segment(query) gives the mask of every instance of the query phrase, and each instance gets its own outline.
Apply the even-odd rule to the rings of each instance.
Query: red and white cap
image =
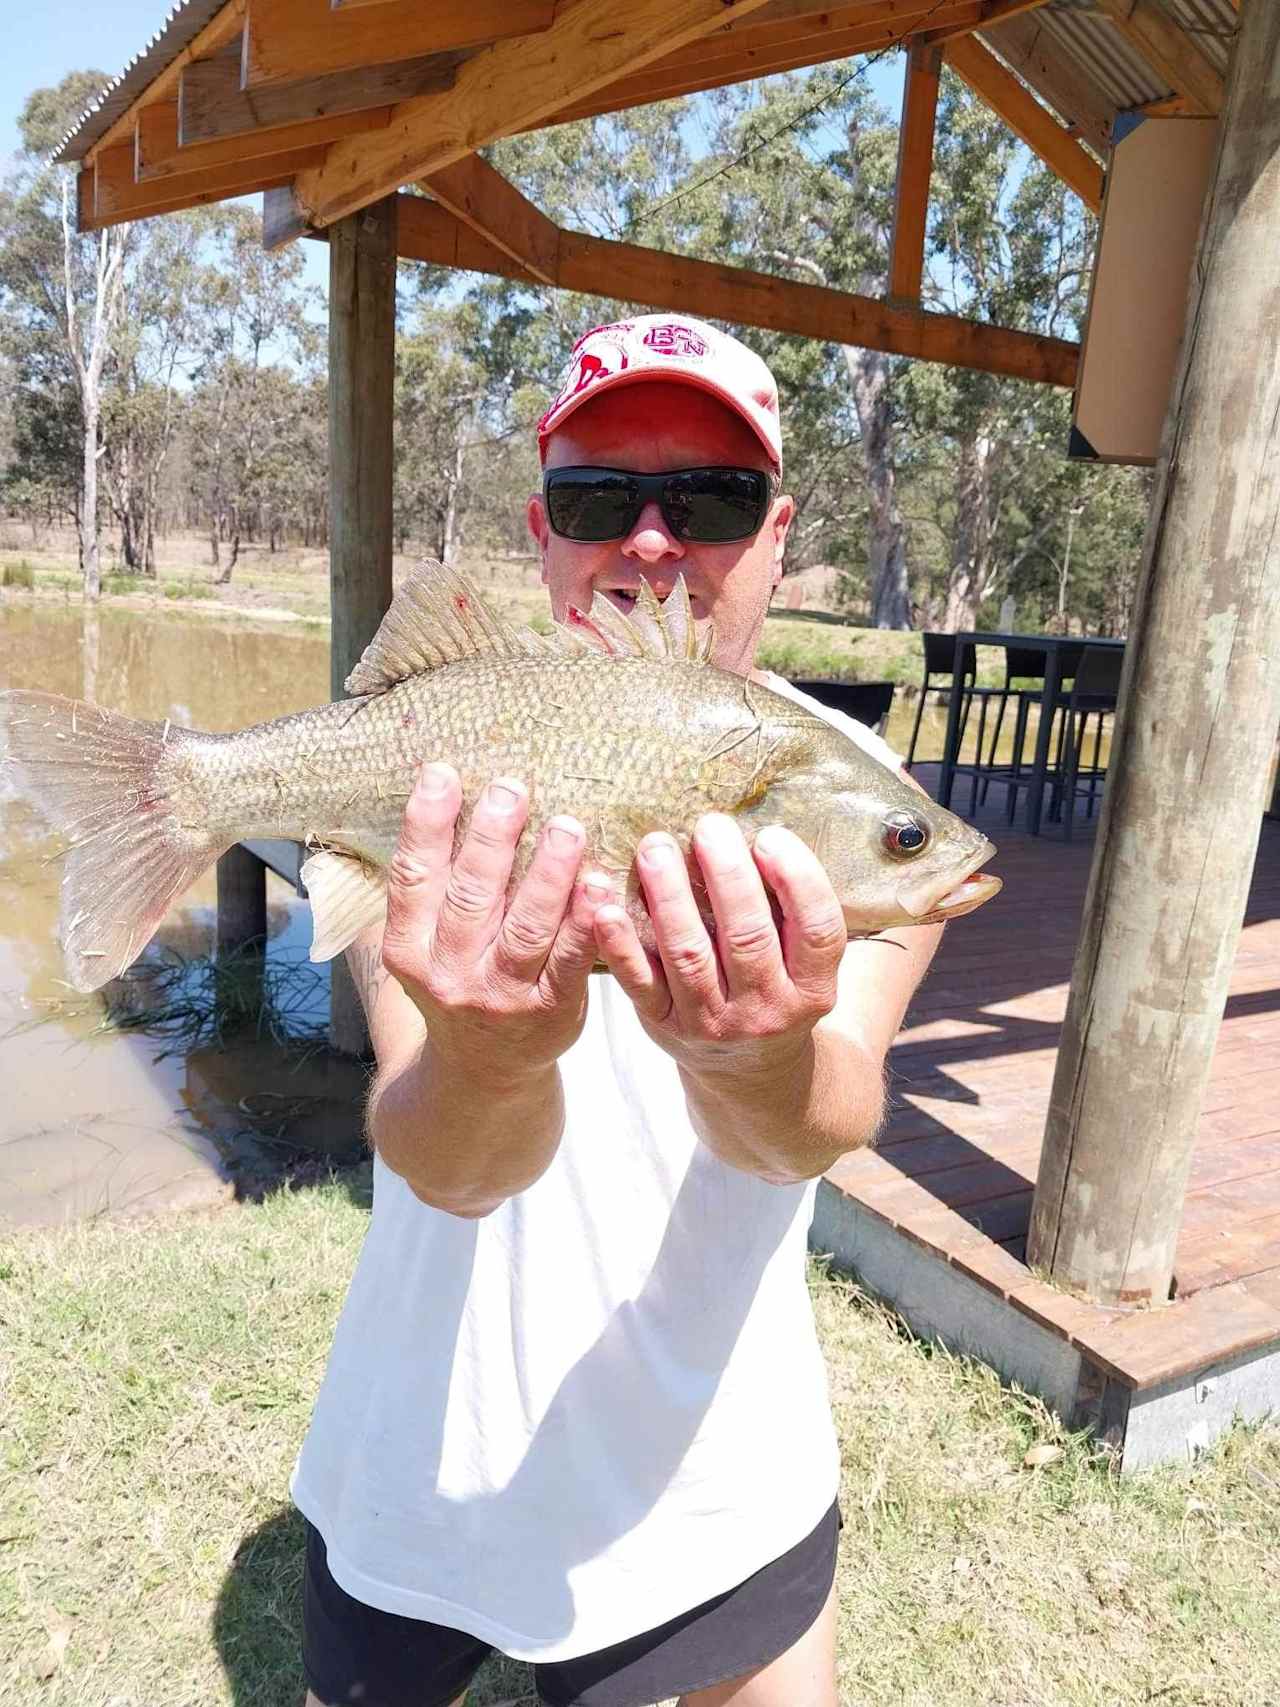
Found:
[[[546,440],[583,403],[616,385],[657,380],[690,384],[712,394],[745,419],[759,437],[776,468],[781,469],[781,431],[777,384],[763,360],[739,340],[701,321],[685,316],[657,314],[603,324],[585,333],[574,345],[562,382],[537,427],[540,454],[545,459]]]

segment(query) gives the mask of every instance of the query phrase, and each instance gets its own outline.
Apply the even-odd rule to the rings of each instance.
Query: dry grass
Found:
[[[336,1313],[366,1224],[365,1182],[360,1177],[193,1219],[85,1226],[9,1237],[0,1262],[3,1404],[0,1420],[0,1702],[62,1707],[298,1707],[298,1525],[286,1502],[286,1480],[322,1370]],[[815,1269],[813,1290],[844,1451],[840,1699],[848,1707],[1271,1707],[1280,1670],[1280,1431],[1239,1429],[1199,1465],[1118,1481],[1084,1442],[1064,1439],[1036,1402],[1002,1390],[986,1370],[913,1342],[877,1304]],[[491,1666],[472,1697],[477,1707],[528,1697],[523,1667]],[[1029,1445],[1059,1445],[1063,1455],[1045,1469],[1022,1468]]]

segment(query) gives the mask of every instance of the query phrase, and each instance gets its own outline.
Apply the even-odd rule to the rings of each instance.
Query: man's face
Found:
[[[773,498],[758,534],[744,540],[713,545],[680,539],[671,531],[657,502],[646,504],[627,536],[607,542],[575,542],[551,532],[540,493],[528,500],[528,524],[541,553],[543,579],[557,620],[564,620],[570,605],[587,611],[594,592],[602,592],[622,611],[630,610],[642,578],[662,600],[680,574],[684,575],[696,619],[712,618],[716,631],[715,662],[723,668],[749,674],[773,589],[781,577],[785,539],[795,510],[790,496]],[[729,466],[771,470],[768,455],[747,422],[718,400],[690,385],[655,381],[619,387],[583,404],[547,441],[547,467],[595,465],[646,474],[704,466]]]

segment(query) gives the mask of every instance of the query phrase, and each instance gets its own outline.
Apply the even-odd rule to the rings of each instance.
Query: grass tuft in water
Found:
[[[7,588],[34,590],[35,584],[35,571],[33,565],[25,559],[6,564],[0,570],[0,584]]]
[[[153,948],[104,991],[106,1009],[101,1028],[143,1033],[164,1040],[157,1059],[209,1046],[224,1047],[249,1035],[289,1047],[324,1046],[328,978],[304,958],[263,956],[252,945],[235,953],[188,958],[169,948]]]

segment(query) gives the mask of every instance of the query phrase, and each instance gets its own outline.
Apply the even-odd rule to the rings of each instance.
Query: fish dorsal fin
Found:
[[[556,638],[580,650],[583,642],[595,650],[617,657],[637,657],[663,661],[678,660],[708,663],[714,644],[714,625],[695,623],[683,574],[677,578],[665,601],[660,603],[647,580],[642,579],[634,608],[628,613],[620,612],[602,593],[595,593],[588,613],[571,607],[567,623],[559,625]]]
[[[484,655],[527,657],[547,650],[533,631],[516,627],[497,614],[472,580],[459,571],[430,559],[417,567],[395,596],[378,630],[344,685],[349,694],[377,694],[402,680],[466,658]]]

